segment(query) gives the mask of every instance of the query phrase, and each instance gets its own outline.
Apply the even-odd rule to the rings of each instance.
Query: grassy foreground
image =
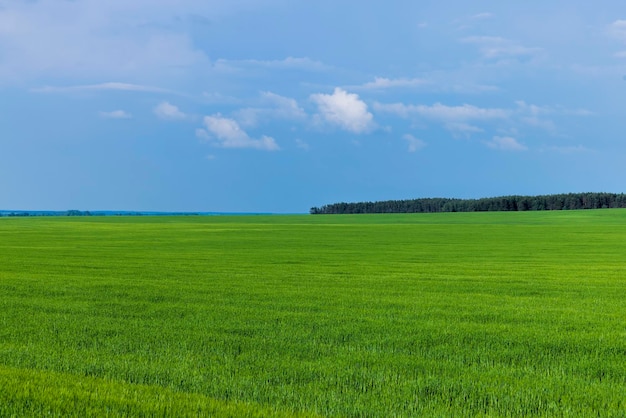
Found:
[[[393,215],[85,218],[0,218],[0,416],[295,416],[609,416],[626,417],[626,209],[596,211]]]

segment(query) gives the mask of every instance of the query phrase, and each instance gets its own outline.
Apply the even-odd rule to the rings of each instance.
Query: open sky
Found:
[[[307,213],[310,207],[336,202],[439,197],[477,198],[503,195],[626,191],[626,2],[614,0],[495,1],[323,0],[0,0],[0,209],[45,210],[133,210]]]

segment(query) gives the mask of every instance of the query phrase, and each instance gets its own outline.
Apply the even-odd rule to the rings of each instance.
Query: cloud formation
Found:
[[[106,111],[99,112],[100,117],[107,119],[128,119],[133,118],[131,114],[123,110],[113,110],[115,111],[105,112]]]
[[[432,106],[422,105],[408,105],[401,103],[385,104],[379,103],[375,103],[373,108],[377,111],[391,113],[404,118],[408,118],[417,116],[448,123],[456,123],[465,122],[473,120],[482,120],[505,119],[509,117],[510,113],[508,110],[497,108],[483,108],[467,104],[456,106],[448,106],[440,103],[436,103]]]
[[[375,127],[373,116],[368,110],[367,104],[361,100],[357,94],[349,93],[340,88],[335,88],[333,94],[314,94],[309,97],[318,107],[318,113],[317,117],[321,120],[350,132],[358,134],[369,132]]]
[[[461,42],[476,45],[478,48],[483,58],[490,59],[520,57],[532,57],[540,53],[543,49],[534,47],[526,47],[514,41],[502,37],[484,36],[471,36],[461,39]]]
[[[449,122],[445,124],[445,128],[451,132],[456,136],[462,136],[469,137],[471,134],[485,132],[482,128],[466,123],[462,122]]]
[[[498,136],[494,136],[491,141],[485,142],[488,147],[493,149],[505,151],[526,151],[528,148],[524,145],[518,142],[515,138],[508,136],[504,137]]]
[[[556,124],[552,120],[548,119],[548,115],[561,116],[559,115],[586,117],[592,115],[593,113],[585,109],[568,109],[561,106],[541,106],[530,104],[520,100],[521,101],[516,101],[517,108],[516,113],[522,123],[532,127],[541,129],[551,134],[556,134],[558,131]]]
[[[423,148],[427,145],[426,142],[423,141],[417,138],[410,134],[405,134],[404,136],[403,134],[403,139],[408,142],[408,151],[413,153]]]
[[[259,139],[253,139],[244,131],[234,119],[227,118],[218,113],[213,115],[204,117],[204,129],[197,129],[196,134],[199,138],[207,140],[222,148],[249,148],[263,150],[274,151],[280,149],[274,139],[268,136],[263,136]]]
[[[259,60],[255,59],[237,60],[219,59],[215,62],[214,66],[217,70],[229,72],[249,68],[261,68],[279,70],[288,70],[301,71],[318,72],[331,70],[333,68],[319,61],[313,60],[307,57],[290,57],[279,60]]]
[[[492,13],[488,12],[482,12],[460,18],[459,19],[455,19],[452,23],[456,25],[456,31],[468,30],[474,28],[479,22],[492,19],[496,16]]]
[[[429,83],[429,81],[419,78],[399,78],[393,79],[382,77],[376,77],[374,81],[368,82],[360,86],[357,86],[357,88],[370,90],[379,90],[391,88],[409,88],[421,86]]]
[[[261,92],[260,106],[256,107],[243,108],[235,112],[235,117],[243,126],[257,126],[259,123],[277,119],[286,120],[304,120],[307,116],[304,110],[300,107],[295,99],[286,97],[270,92]]]
[[[483,13],[478,13],[473,15],[469,17],[469,19],[474,20],[481,20],[494,18],[494,14],[489,12],[481,12]]]
[[[303,150],[308,151],[310,150],[310,147],[308,143],[303,140],[298,138],[295,141],[297,147]]]
[[[608,32],[612,37],[625,43],[626,43],[626,20],[616,20],[607,27]]]
[[[106,82],[104,83],[84,85],[62,86],[47,86],[40,88],[31,89],[32,92],[41,93],[60,93],[82,91],[104,91],[108,90],[119,91],[142,92],[161,93],[175,93],[166,89],[150,86],[129,83],[115,82]]]
[[[181,111],[179,109],[177,106],[173,105],[166,101],[162,102],[154,108],[154,112],[159,118],[169,120],[181,120],[187,118],[187,115]]]

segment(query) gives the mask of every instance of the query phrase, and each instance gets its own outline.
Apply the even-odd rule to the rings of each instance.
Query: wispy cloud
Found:
[[[550,119],[551,115],[555,117],[572,116],[588,116],[594,114],[586,109],[569,109],[560,105],[548,106],[541,106],[527,103],[523,101],[517,101],[515,107],[509,108],[488,108],[467,104],[453,106],[437,103],[431,105],[396,103],[386,103],[374,102],[372,107],[374,111],[391,114],[399,117],[416,121],[432,121],[438,123],[457,137],[469,137],[474,134],[481,133],[490,128],[505,128],[505,133],[514,128],[523,126],[541,129],[553,135],[558,133],[557,125]],[[496,141],[489,144],[499,147],[506,145]]]
[[[469,19],[474,20],[482,20],[494,18],[496,16],[492,13],[488,12],[482,12],[473,15],[469,17]]]
[[[295,99],[283,96],[270,92],[261,92],[260,102],[258,107],[251,107],[240,109],[234,113],[235,118],[244,126],[255,126],[262,122],[266,122],[277,119],[298,121],[306,119],[307,115],[305,111],[300,107]]]
[[[626,20],[616,20],[607,26],[607,31],[610,36],[622,42],[626,43]]]
[[[562,115],[584,117],[594,115],[591,111],[584,109],[570,109],[560,106],[541,106],[527,103],[524,101],[516,101],[517,108],[516,113],[520,121],[526,125],[544,130],[552,134],[557,134],[557,129],[556,124],[548,117],[551,115],[557,116]]]
[[[154,108],[154,112],[159,118],[169,120],[182,120],[187,118],[187,116],[184,112],[180,111],[177,106],[173,105],[166,101],[162,102]]]
[[[528,148],[524,145],[518,142],[515,138],[508,136],[504,137],[498,136],[494,136],[491,141],[484,142],[490,148],[503,151],[526,151]]]
[[[626,45],[626,20],[617,20],[607,26],[607,32],[609,36]],[[613,55],[615,58],[622,59],[626,58],[626,50],[621,50],[614,53]]]
[[[278,70],[287,70],[308,71],[317,72],[330,70],[333,68],[319,61],[313,60],[307,57],[288,57],[280,60],[258,60],[254,59],[236,60],[218,59],[214,64],[215,69],[228,72],[237,71],[248,68],[262,68]]]
[[[455,19],[452,23],[456,25],[456,29],[459,31],[470,29],[476,26],[479,22],[494,18],[496,16],[492,13],[488,12],[481,12],[475,14]]]
[[[31,89],[32,92],[43,93],[58,93],[82,91],[104,91],[108,90],[138,92],[161,93],[174,93],[173,91],[157,87],[119,82],[107,82],[103,83],[84,85],[62,86],[46,86],[44,87]]]
[[[555,123],[551,120],[544,119],[534,116],[528,117],[522,117],[520,120],[527,125],[533,127],[541,129],[553,134],[557,133],[557,129]]]
[[[530,104],[518,99],[515,103],[518,107],[518,111],[522,113],[530,114],[534,116],[554,114],[562,115],[581,116],[591,116],[595,113],[591,111],[583,108],[576,108],[574,109],[559,105],[550,106]]]
[[[265,135],[258,139],[251,138],[239,125],[235,120],[223,117],[220,113],[204,117],[204,128],[196,129],[196,135],[200,138],[209,141],[215,145],[224,148],[249,148],[262,150],[275,151],[280,149],[273,138]]]
[[[361,100],[357,94],[349,93],[340,88],[336,88],[332,94],[314,94],[309,97],[318,107],[317,119],[339,127],[347,131],[359,134],[368,132],[375,128],[373,116],[368,110],[367,104]]]
[[[296,144],[297,147],[303,150],[308,151],[310,150],[310,146],[307,142],[299,138],[295,140]]]
[[[108,111],[110,112],[103,111],[99,112],[99,116],[106,119],[128,119],[133,118],[131,114],[123,110],[115,110],[113,111]]]
[[[379,90],[393,88],[410,88],[422,86],[430,83],[429,81],[424,79],[418,78],[399,78],[393,79],[382,77],[376,77],[373,81],[365,83],[359,86],[352,86],[357,89],[374,90]]]
[[[449,122],[445,124],[445,128],[451,132],[456,136],[462,136],[469,137],[471,134],[484,132],[484,129],[467,123],[459,122]]]
[[[502,37],[484,36],[471,36],[460,39],[461,43],[471,44],[477,46],[483,58],[492,59],[518,57],[534,57],[543,51],[541,48],[524,46],[519,43]]]
[[[408,151],[413,153],[414,152],[418,151],[425,147],[428,144],[422,140],[417,138],[410,134],[405,134],[402,138],[406,141],[408,142]]]
[[[385,104],[375,102],[373,108],[377,111],[391,113],[404,118],[408,118],[417,116],[449,123],[456,123],[477,120],[505,119],[510,116],[510,111],[506,109],[496,108],[483,108],[472,105],[466,104],[458,106],[450,106],[438,103],[431,106],[423,105],[409,105],[401,103]]]
[[[403,77],[399,78],[377,77],[372,81],[361,84],[344,86],[348,90],[353,90],[373,92],[380,91],[390,91],[395,92],[402,89],[418,89],[431,92],[444,93],[477,94],[496,92],[500,90],[498,86],[469,82],[466,78],[468,74],[453,74],[445,72],[433,72],[424,77],[415,77],[411,78]]]

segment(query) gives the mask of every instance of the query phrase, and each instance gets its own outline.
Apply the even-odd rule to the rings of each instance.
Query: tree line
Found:
[[[626,208],[626,194],[604,193],[569,193],[534,196],[508,196],[474,199],[438,198],[425,198],[406,200],[394,200],[371,202],[343,203],[335,203],[309,209],[311,214],[355,214],[378,213],[417,213],[450,212],[508,211],[572,210],[585,209],[618,208]]]
[[[93,214],[89,211],[71,210],[66,211],[0,211],[0,216],[15,217],[43,216],[90,216]]]

